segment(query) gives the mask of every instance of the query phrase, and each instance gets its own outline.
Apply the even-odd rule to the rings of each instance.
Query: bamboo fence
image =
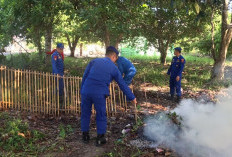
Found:
[[[64,95],[63,102],[61,105],[59,99],[59,82],[58,80],[62,77],[48,73],[27,70],[13,69],[9,68],[5,66],[0,66],[0,109],[13,109],[22,111],[26,111],[40,114],[60,116],[58,115],[62,114],[76,114],[80,115],[81,111],[81,101],[80,90],[81,82],[82,78],[74,76],[63,77],[64,87]],[[113,116],[118,113],[123,113],[127,112],[128,107],[125,95],[122,92],[117,84],[115,82],[111,83],[109,88],[110,92],[110,96],[106,100],[107,116]],[[93,108],[93,113],[95,113]]]

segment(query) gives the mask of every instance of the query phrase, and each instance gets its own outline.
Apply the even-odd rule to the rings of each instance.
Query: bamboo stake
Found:
[[[24,110],[28,109],[27,108],[26,103],[26,97],[28,96],[27,93],[27,87],[26,78],[27,74],[25,69],[23,72],[24,72],[24,78],[23,76],[24,80],[24,93],[23,91],[24,95]]]
[[[5,108],[3,107],[4,97],[4,93],[3,88],[4,90],[3,85],[3,66],[1,66],[1,108]]]
[[[71,106],[70,104],[71,108],[71,113],[73,113],[73,86],[72,81],[73,83],[73,77],[70,78],[71,94]]]
[[[127,104],[127,99],[125,95],[125,105],[126,111],[124,112],[127,112],[127,107],[128,109]]]
[[[20,109],[20,102],[19,104],[20,97],[19,92],[20,88],[19,90],[19,85],[20,75],[19,77],[20,73],[19,69],[17,70],[18,74],[17,77],[18,75],[17,84],[18,93],[17,98],[17,107],[19,111]]]
[[[108,98],[106,98],[106,106],[107,118],[109,116],[108,107]]]
[[[117,84],[118,90],[119,100],[120,106],[120,110],[122,107],[122,103],[121,100],[122,102],[121,98],[121,94],[119,86]]]
[[[125,110],[125,105],[123,92],[120,90],[120,92],[122,96],[122,105]]]
[[[15,69],[14,74],[14,96],[15,100],[14,105],[15,103],[14,108],[17,108],[17,97],[16,92],[17,80],[16,82],[17,77],[16,73],[17,73]]]
[[[57,99],[57,91],[58,87],[55,86],[57,86],[56,82],[57,82],[56,78],[57,79],[55,75],[55,73],[53,77],[54,77],[54,83],[53,81],[54,85],[53,83],[54,87],[54,101],[55,99],[54,103],[53,114],[56,115],[56,111]]]
[[[68,109],[68,115],[70,111],[70,107],[69,96],[70,96],[69,92],[70,94],[69,89],[68,79],[69,80],[67,77],[67,99],[68,105],[67,103],[68,107],[67,105]]]
[[[5,97],[4,99],[5,101],[5,105],[4,105],[7,110],[7,76],[6,71],[7,71],[6,67],[4,67],[5,71],[4,69],[5,75],[4,74],[5,78],[5,81],[4,79],[5,87],[4,85],[5,91],[5,95],[4,93]]]
[[[11,68],[11,107],[12,109],[14,104],[13,101],[14,96],[13,93],[13,88],[14,90],[13,85],[14,85],[13,80],[13,70]]]
[[[10,70],[11,69],[7,68],[7,76],[8,74],[7,80],[8,86],[7,84],[8,89],[7,93],[8,91],[8,108],[10,108],[11,103],[10,102],[11,98],[10,100],[10,91],[11,93],[10,86]]]
[[[29,82],[28,80],[29,84],[29,105],[30,107],[29,111],[31,112],[31,105],[32,101],[30,100],[32,100],[32,96],[31,85],[31,71],[29,69]]]
[[[52,93],[50,93],[54,91],[53,90],[51,86],[51,75],[49,72],[49,99],[50,97],[49,102],[49,116],[51,113],[51,109],[50,109],[52,105]]]
[[[22,110],[23,106],[22,105],[23,101],[22,100],[23,95],[22,94],[22,83],[23,85],[22,78],[22,71],[20,68],[20,72],[19,85],[19,91],[20,91],[19,95],[20,95],[19,99],[19,103],[20,109],[18,110]]]
[[[46,103],[45,98],[46,91],[45,88],[45,74],[46,73],[42,72],[42,113],[45,114],[45,108],[46,110],[45,103]]]
[[[48,97],[49,99],[49,94],[48,89],[49,91],[48,78],[48,73],[46,73],[46,112],[44,113],[48,114],[48,109],[49,101]]]
[[[74,96],[75,94],[74,102],[75,114],[77,113],[77,91],[76,93],[77,87],[76,80],[76,76],[74,76]]]
[[[66,109],[67,111],[67,92],[68,92],[66,88],[66,81],[67,83],[66,78],[65,76],[63,80],[64,80],[64,106],[65,114],[67,113]]]
[[[76,107],[75,100],[75,78],[74,76],[72,81],[73,89],[73,113],[75,113],[76,109],[75,105]]]
[[[54,85],[53,81],[54,83],[54,78],[52,74],[51,76],[51,80],[52,94],[52,104],[50,110],[51,110],[51,114],[53,114],[53,110],[52,110],[54,106],[54,100],[55,102],[54,97]]]
[[[115,89],[115,83],[113,81],[113,88],[114,100],[114,113],[116,113],[116,102]]]
[[[34,106],[35,104],[35,109],[34,108],[33,106],[33,113],[34,111],[35,110],[36,110],[35,112],[37,112],[37,81],[36,79],[37,75],[36,77],[36,73],[34,70],[34,77],[35,91],[35,101]]]
[[[57,113],[59,117],[59,106],[60,108],[59,99],[59,89],[60,91],[59,86],[59,78],[60,80],[58,73],[57,76],[57,90],[58,88],[57,93],[58,96],[57,97],[58,102],[57,105],[58,103],[57,109],[58,107],[58,112]]]
[[[54,90],[55,92],[54,85],[54,77],[52,73],[51,77],[51,81],[52,93],[52,104],[50,110],[51,110],[51,114],[53,114],[54,102],[55,101],[54,98],[54,93],[55,95]]]
[[[42,72],[38,74],[40,74],[40,89],[39,87],[40,91],[39,89],[40,95],[40,111],[42,114],[43,110],[43,81],[42,83],[43,77],[43,73]]]
[[[25,87],[26,91],[26,95],[25,99],[26,97],[25,103],[26,107],[26,111],[28,111],[28,97],[29,93],[28,90],[28,70],[26,70],[25,73]]]
[[[78,76],[78,92],[77,90],[78,98],[78,103],[79,115],[81,114],[80,100],[80,78]]]

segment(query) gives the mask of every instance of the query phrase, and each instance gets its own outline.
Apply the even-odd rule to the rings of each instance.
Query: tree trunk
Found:
[[[228,6],[229,0],[223,0],[222,17],[221,37],[221,39],[219,55],[214,64],[214,66],[212,70],[211,78],[213,78],[215,80],[222,80],[224,77],[224,71],[226,58],[227,52],[232,36],[232,29],[230,28],[228,28],[228,21],[227,23],[228,15]],[[231,20],[232,22],[232,18],[231,16]]]
[[[158,50],[159,50],[161,54],[160,59],[161,64],[165,65],[166,64],[166,60],[169,43],[169,40],[166,41],[166,43],[164,43],[164,40],[160,39],[158,39]]]
[[[34,41],[35,44],[38,49],[40,55],[42,55],[42,51],[41,38],[40,30],[37,29],[35,32],[35,36]]]
[[[211,55],[213,58],[215,63],[216,61],[216,56],[215,43],[214,34],[215,26],[213,21],[214,19],[214,12],[215,10],[212,4],[212,8],[211,6],[212,10],[211,19]]]
[[[48,25],[48,26],[45,33],[45,52],[51,52],[51,47],[52,33],[52,24]],[[47,65],[51,62],[50,55],[46,55],[46,65]]]
[[[74,34],[73,40],[72,42],[68,34],[66,34],[66,39],[67,37],[69,47],[71,52],[70,57],[74,57],[75,51],[78,41],[80,37],[79,37],[75,35]]]
[[[82,42],[80,45],[80,56],[82,56],[82,52],[83,44]]]
[[[120,41],[121,42],[123,36],[122,32],[117,38],[114,45],[117,50],[119,46]]]
[[[110,34],[107,27],[105,29],[105,47],[108,48],[106,47],[110,46]]]

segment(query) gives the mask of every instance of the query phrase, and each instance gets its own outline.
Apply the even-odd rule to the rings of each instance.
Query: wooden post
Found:
[[[32,109],[31,105],[32,103],[32,96],[31,83],[31,72],[29,69],[29,82],[28,80],[29,84],[29,110],[31,113]]]
[[[67,91],[66,84],[67,80],[66,82],[66,77],[64,77],[64,107],[63,108],[66,115],[67,110],[66,112],[67,108],[67,106],[66,108],[67,104]]]
[[[114,98],[113,96],[114,102],[114,113],[115,115],[117,111],[116,106],[116,102],[115,89],[115,82],[113,82],[113,94]]]
[[[70,96],[69,92],[70,94],[69,90],[69,86],[68,81],[69,83],[69,78],[67,76],[67,87],[66,85],[67,89],[67,101],[68,113],[69,115],[70,109],[70,104],[69,97]]]
[[[78,95],[78,106],[79,116],[81,114],[81,110],[80,101],[80,78],[78,76],[78,85],[77,83],[78,87],[77,93]]]
[[[35,104],[34,105],[35,105],[35,109],[36,111],[35,112],[37,112],[37,79],[36,78],[38,76],[36,75],[36,71],[34,71],[34,84],[35,84]],[[34,108],[34,107],[33,107]],[[33,112],[34,112],[34,111]]]
[[[4,74],[5,80],[4,79],[5,87],[4,85],[5,90],[4,92],[5,92],[4,94],[5,98],[4,96],[5,104],[6,105],[4,105],[7,110],[7,73],[6,72],[7,70],[5,66],[4,68],[5,76]]]
[[[13,69],[11,69],[11,107],[12,109],[14,104],[13,101],[14,96],[13,93],[14,93],[13,90],[14,90],[13,85],[14,85],[13,78]]]
[[[18,75],[17,79],[18,77],[17,82],[17,91],[18,91],[17,95],[18,93],[17,98],[17,109],[20,110],[20,104],[19,99],[20,101],[20,96],[19,89],[20,91],[19,86],[20,75],[19,77],[20,73],[19,69],[16,71],[18,72],[17,75],[18,73],[17,77]]]
[[[76,96],[78,96],[77,92],[78,92],[77,77],[75,75],[75,81],[74,86],[75,84],[75,89],[74,94],[75,92],[75,105],[74,103],[75,107],[75,114],[76,114],[78,110],[77,109],[78,101],[78,97]]]
[[[59,89],[60,91],[59,86],[59,79],[61,79],[59,75],[58,74],[56,75],[57,79],[57,104],[56,102],[57,106],[57,113],[59,117],[59,108],[60,110],[59,106],[60,108],[59,99],[59,95],[60,97],[59,93]]]
[[[4,100],[4,95],[3,97],[4,93],[3,88],[4,90],[3,85],[3,66],[0,67],[1,69],[1,102],[0,107],[3,108],[4,108],[3,104]]]
[[[12,107],[11,106],[11,102],[10,104],[11,100],[10,102],[11,98],[10,100],[10,95],[11,93],[10,94],[11,90],[10,81],[11,83],[10,74],[10,70],[11,69],[7,68],[7,76],[8,74],[7,80],[8,86],[7,84],[8,90],[7,89],[8,95],[8,108]]]
[[[51,85],[51,75],[50,72],[48,76],[49,78],[49,99],[50,97],[49,102],[49,116],[51,113],[52,99],[52,93],[53,91]]]
[[[46,82],[45,80],[46,84],[46,110],[45,114],[48,114],[48,109],[49,101],[48,97],[49,99],[49,91],[48,93],[49,89],[48,78],[48,74],[46,71]]]

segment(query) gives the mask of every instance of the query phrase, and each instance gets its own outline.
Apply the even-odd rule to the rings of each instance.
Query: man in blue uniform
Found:
[[[110,82],[114,79],[118,84],[121,89],[128,98],[128,99],[134,103],[136,103],[136,99],[134,95],[129,88],[123,79],[121,74],[117,67],[114,63],[115,63],[118,57],[118,50],[111,46],[106,49],[105,58],[98,58],[91,61],[86,68],[82,79],[81,92],[81,129],[83,133],[82,138],[83,142],[88,143],[90,138],[89,135],[89,128],[91,113],[92,105],[93,103],[96,111],[97,134],[96,145],[99,146],[105,144],[106,142],[104,135],[106,132],[107,125],[106,104],[106,97],[109,96],[109,86]]]
[[[54,74],[58,74],[61,78],[59,78],[59,98],[60,103],[63,103],[63,97],[64,85],[63,80],[62,76],[63,78],[64,72],[64,65],[62,56],[63,48],[64,50],[64,45],[62,43],[58,43],[56,49],[56,50],[52,55],[52,73]]]
[[[131,84],[132,80],[136,73],[137,72],[136,69],[132,63],[127,59],[123,57],[119,56],[116,63],[117,63],[119,71],[120,71],[123,77],[124,74],[123,80],[124,78],[124,80],[128,86]]]
[[[183,68],[184,70],[185,61],[184,57],[181,54],[181,47],[176,47],[174,52],[175,56],[173,57],[172,62],[168,70],[167,74],[170,75],[170,88],[171,100],[174,100],[174,95],[176,91],[177,98],[177,102],[179,102],[181,98],[181,83]]]

